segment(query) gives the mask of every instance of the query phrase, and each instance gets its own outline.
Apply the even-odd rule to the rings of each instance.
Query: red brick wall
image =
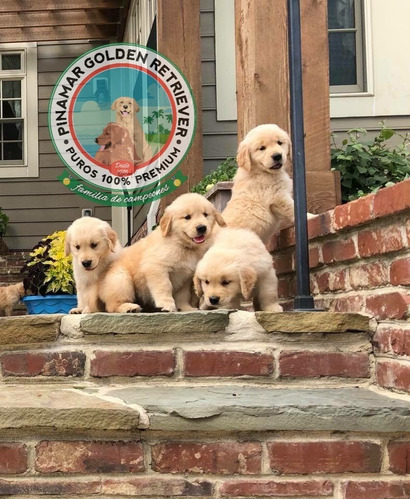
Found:
[[[376,375],[379,385],[388,389],[410,392],[410,327],[408,323],[410,299],[410,179],[344,205],[339,206],[308,221],[310,273],[311,289],[317,307],[332,311],[361,312],[372,316],[379,322],[375,337]],[[294,305],[292,299],[296,293],[294,253],[294,229],[290,228],[273,237],[270,246],[279,280],[279,294],[286,309]]]
[[[144,436],[137,439],[77,439],[74,435],[68,440],[43,437],[25,441],[11,440],[0,443],[0,497],[29,495],[30,498],[45,495],[69,497],[120,497],[143,498],[148,497],[187,498],[280,498],[410,498],[409,461],[410,443],[405,436],[347,434],[311,433],[308,438],[304,433],[275,432],[259,434],[251,437],[219,436],[215,438],[196,438],[188,434],[182,438],[163,438]]]

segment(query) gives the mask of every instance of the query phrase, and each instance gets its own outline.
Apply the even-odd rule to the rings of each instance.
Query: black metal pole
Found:
[[[307,212],[305,166],[303,107],[302,69],[301,44],[300,0],[288,0],[288,25],[289,47],[290,104],[293,160],[293,181],[295,208],[295,231],[296,249],[295,257],[297,288],[297,292],[294,302],[294,308],[298,310],[314,310],[314,303],[313,298],[310,294],[308,238],[307,227]]]

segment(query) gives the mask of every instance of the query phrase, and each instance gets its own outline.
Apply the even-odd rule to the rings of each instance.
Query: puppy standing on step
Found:
[[[73,258],[73,263],[74,277],[76,285],[78,302],[78,307],[71,310],[70,314],[89,313],[96,312],[103,309],[98,302],[98,285],[104,276],[109,265],[120,255],[122,248],[118,240],[117,234],[108,223],[97,218],[91,217],[83,217],[74,221],[67,230],[65,242],[65,251],[66,255],[72,254]]]
[[[252,229],[265,243],[284,223],[290,225],[294,223],[294,203],[292,195],[292,181],[285,168],[290,152],[291,142],[287,133],[275,124],[266,124],[258,126],[250,131],[239,145],[237,157],[238,170],[233,180],[232,197],[222,214],[229,227],[239,227]]]
[[[23,282],[11,285],[4,287],[0,287],[0,313],[4,313],[5,316],[10,316],[14,306],[18,304],[21,299],[25,294],[25,290]]]
[[[213,309],[217,308],[236,309],[240,308],[241,301],[253,299],[254,309],[278,312],[282,311],[282,307],[278,303],[278,293],[277,289],[278,281],[272,263],[272,258],[262,241],[254,232],[245,229],[228,227],[220,230],[216,236],[214,244],[207,252],[198,264],[194,278],[194,285],[197,295],[204,298],[200,309]]]
[[[214,224],[224,226],[225,224],[220,214],[211,203],[199,194],[190,193],[181,195],[167,207],[158,227],[150,234],[129,247],[124,249],[121,256],[109,269],[102,283],[99,291],[100,297],[105,304],[107,312],[127,313],[138,312],[143,308],[155,308],[165,311],[186,311],[194,309],[190,304],[192,279],[197,264],[211,244]]]

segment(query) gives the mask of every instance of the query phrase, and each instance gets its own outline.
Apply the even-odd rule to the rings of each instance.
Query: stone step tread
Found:
[[[61,385],[33,386],[27,385],[14,385],[1,387],[0,424],[0,430],[21,430],[28,429],[65,431],[135,431],[141,425],[140,412],[134,408],[126,405],[108,401],[100,397],[91,396],[72,387]]]
[[[365,388],[345,388],[283,389],[234,385],[182,387],[172,387],[168,385],[161,387],[132,387],[108,390],[105,394],[120,399],[127,404],[138,404],[148,412],[151,430],[183,430],[190,429],[200,431],[212,430],[249,431],[284,430],[313,431],[327,430],[336,431],[369,431],[388,432],[405,431],[410,429],[410,399],[406,401],[377,393]]]
[[[386,433],[408,431],[410,427],[410,401],[395,398],[363,388],[289,389],[276,389],[265,387],[248,387],[238,384],[203,386],[177,386],[170,384],[160,386],[134,385],[95,387],[88,386],[80,387],[58,384],[51,384],[46,386],[12,385],[2,387],[2,403],[0,407],[0,430],[12,430],[23,432],[34,429],[41,431],[52,429],[59,431],[113,431],[132,432],[138,429],[167,432],[224,432],[241,431],[245,432],[283,430],[298,431],[370,431]]]

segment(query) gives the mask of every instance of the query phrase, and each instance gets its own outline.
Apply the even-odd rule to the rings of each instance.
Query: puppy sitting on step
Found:
[[[110,268],[100,287],[99,294],[106,307],[107,312],[129,313],[138,312],[143,308],[153,308],[173,312],[178,310],[185,311],[192,310],[191,302],[191,285],[196,266],[212,242],[214,224],[224,226],[225,224],[220,214],[210,202],[199,194],[189,193],[180,196],[167,207],[158,227],[150,234],[129,247],[124,249],[121,256]]]
[[[218,232],[213,245],[198,264],[194,278],[194,285],[197,295],[204,298],[200,309],[215,309],[219,308],[234,309],[239,309],[241,301],[253,299],[254,309],[278,312],[282,311],[282,307],[278,303],[277,278],[272,262],[272,258],[265,246],[258,236],[251,231],[237,228],[223,228]]]
[[[67,229],[65,243],[65,251],[66,255],[72,254],[74,277],[76,285],[78,302],[78,307],[71,310],[69,314],[88,313],[95,312],[103,310],[98,301],[98,286],[106,272],[109,265],[118,257],[122,250],[116,233],[107,222],[93,217],[83,217],[74,221]]]
[[[233,180],[232,197],[222,214],[229,227],[240,227],[252,230],[265,242],[284,224],[291,225],[294,221],[294,201],[292,195],[292,181],[285,169],[290,152],[291,142],[287,133],[275,124],[265,124],[256,127],[249,132],[239,146],[237,156],[238,170]]]

